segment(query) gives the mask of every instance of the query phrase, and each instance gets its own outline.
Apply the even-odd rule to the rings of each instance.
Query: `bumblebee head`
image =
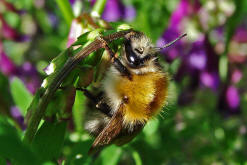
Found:
[[[150,39],[145,35],[141,32],[133,32],[135,33],[130,33],[127,37],[126,35],[126,40],[124,44],[124,60],[127,65],[131,68],[135,69],[142,68],[148,65],[157,58],[156,53],[157,53],[157,49],[155,49],[151,43]]]

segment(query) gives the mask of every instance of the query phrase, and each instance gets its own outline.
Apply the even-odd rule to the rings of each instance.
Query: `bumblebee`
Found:
[[[85,130],[95,137],[95,139],[89,151],[89,154],[95,153],[104,147],[111,144],[122,145],[131,141],[144,127],[146,123],[161,111],[162,107],[166,104],[168,95],[169,76],[163,69],[159,63],[157,55],[160,49],[152,45],[150,40],[144,33],[136,31],[132,31],[124,36],[125,39],[121,53],[119,57],[114,54],[104,39],[100,38],[101,42],[105,44],[105,48],[109,55],[110,55],[112,64],[106,72],[100,86],[100,92],[96,97],[90,92],[84,89],[84,93],[89,99],[87,105],[87,109],[84,118],[85,118],[84,125]],[[170,45],[176,41],[174,40]]]

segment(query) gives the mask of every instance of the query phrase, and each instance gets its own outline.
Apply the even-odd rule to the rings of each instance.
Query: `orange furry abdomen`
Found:
[[[168,78],[166,74],[162,72],[156,72],[154,73],[153,72],[140,75],[133,75],[132,81],[125,77],[121,77],[117,83],[115,87],[116,91],[121,98],[123,98],[127,96],[128,100],[124,105],[123,111],[124,121],[127,123],[134,123],[138,122],[140,123],[144,123],[152,117],[158,113],[159,113],[162,107],[165,103],[167,98]]]

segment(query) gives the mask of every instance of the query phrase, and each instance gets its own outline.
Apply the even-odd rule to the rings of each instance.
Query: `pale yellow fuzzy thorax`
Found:
[[[121,77],[118,82],[115,83],[115,90],[121,98],[128,97],[127,103],[124,104],[123,113],[125,123],[130,124],[138,122],[140,123],[144,123],[160,111],[166,100],[167,96],[167,92],[168,80],[167,76],[163,72],[157,71],[139,75],[135,74],[134,73],[132,81],[124,77]]]

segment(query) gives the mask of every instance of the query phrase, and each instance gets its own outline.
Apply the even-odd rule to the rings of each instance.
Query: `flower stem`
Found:
[[[70,4],[68,0],[56,0],[56,2],[62,13],[66,22],[68,25],[69,26],[70,26],[72,21],[74,17],[74,15]]]
[[[92,15],[100,17],[104,10],[106,2],[108,1],[106,0],[97,0],[93,7],[92,11]]]
[[[74,64],[73,66],[73,61],[69,59],[66,63],[64,67],[60,70],[50,84],[41,98],[37,106],[37,109],[35,109],[28,123],[27,128],[23,141],[27,143],[31,143],[37,131],[38,126],[41,120],[45,113],[45,111],[52,97],[61,83],[64,79],[70,72],[75,66]]]
[[[63,81],[67,76],[78,64],[78,63],[94,51],[99,50],[97,49],[103,48],[102,44],[100,40],[96,40],[90,44],[83,49],[74,56],[70,57],[64,65],[57,73],[53,79],[50,85],[48,86],[43,95],[40,99],[36,109],[34,109],[31,115],[31,117],[27,125],[27,129],[25,133],[23,141],[30,144],[32,141],[37,131],[39,123],[44,116],[47,107],[55,93],[58,88]],[[114,33],[104,37],[106,40],[110,42],[117,39],[122,37],[126,34],[130,32],[132,30],[128,29],[130,30],[126,30],[119,32]]]

